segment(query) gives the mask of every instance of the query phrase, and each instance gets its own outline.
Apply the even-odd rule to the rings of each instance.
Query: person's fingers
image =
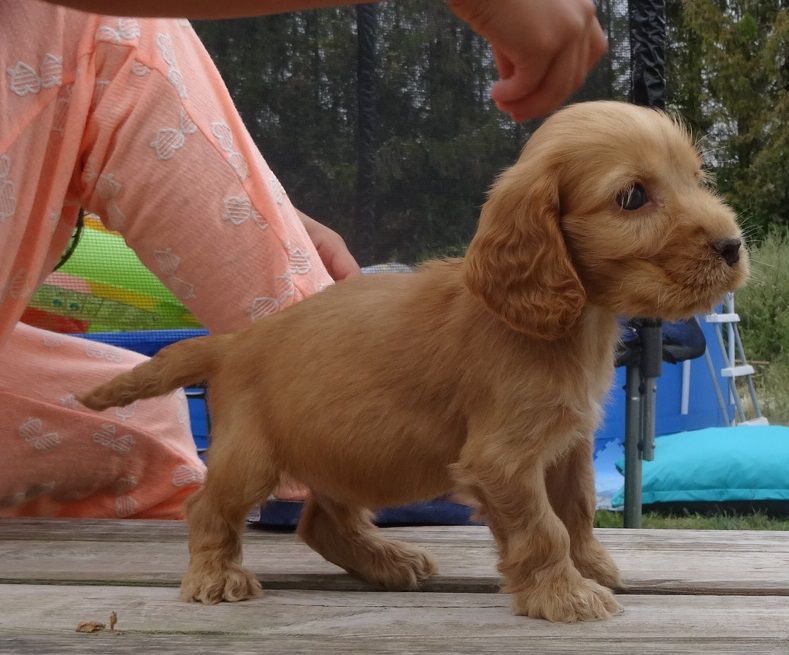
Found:
[[[509,79],[500,81],[494,85],[491,96],[501,110],[517,116],[516,121],[540,115],[537,105],[544,111],[548,111],[564,101],[578,88],[582,85],[589,71],[597,60],[593,60],[592,65],[588,64],[592,56],[597,56],[598,48],[592,44],[593,35],[588,31],[579,43],[560,52],[554,60],[546,64],[541,77],[535,85],[532,76],[535,72],[533,66],[528,69],[518,67]]]
[[[579,88],[584,82],[587,76],[589,69],[586,64],[589,56],[590,49],[591,33],[587,32],[577,47],[575,60],[573,65],[574,71],[572,78],[572,89],[570,93]]]
[[[337,281],[350,277],[361,274],[360,268],[348,249],[343,239],[334,232],[319,242],[315,244],[321,260],[332,278]]]
[[[586,62],[587,71],[591,70],[608,50],[608,41],[599,22],[595,19],[591,28],[588,56]]]
[[[535,118],[546,114],[563,103],[576,88],[575,79],[575,71],[578,54],[575,49],[569,49],[564,51],[552,62],[539,87],[527,96],[523,96],[511,102],[502,102],[497,105],[504,111],[521,120],[528,118]]]
[[[512,61],[496,46],[492,46],[492,50],[497,71],[500,79],[507,79],[512,76],[515,67]]]
[[[351,277],[361,275],[361,269],[351,254],[343,245],[343,250],[336,252],[333,258],[330,273],[334,279],[338,281]]]
[[[520,118],[533,117],[553,110],[582,84],[588,73],[607,49],[606,39],[597,18],[595,4],[593,0],[461,0],[449,0],[450,9],[492,44],[496,67],[500,78],[491,88],[491,97],[499,108]]]
[[[362,274],[360,269],[342,237],[337,233],[296,208],[296,212],[299,217],[322,262],[330,275],[335,280],[340,280],[355,275]]]
[[[539,88],[549,66],[549,61],[535,59],[529,63],[528,67],[518,65],[507,78],[503,78],[495,82],[491,90],[491,98],[500,107],[505,104],[520,101]]]
[[[574,48],[565,50],[553,60],[544,75],[539,86],[530,94],[517,99],[504,102],[497,102],[497,106],[503,111],[510,113],[513,119],[518,121],[539,116],[550,111],[568,99],[570,95],[582,85],[589,73],[607,50],[607,41],[596,17],[592,17],[582,39]]]

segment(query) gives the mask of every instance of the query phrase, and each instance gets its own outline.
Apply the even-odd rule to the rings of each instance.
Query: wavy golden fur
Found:
[[[236,334],[179,343],[81,399],[96,410],[161,393],[207,377],[214,428],[207,483],[188,503],[191,563],[182,584],[182,597],[207,603],[241,600],[258,594],[259,581],[241,566],[240,530],[249,508],[267,498],[284,473],[305,482],[312,492],[299,526],[299,535],[326,559],[365,579],[388,588],[413,588],[437,569],[426,551],[386,539],[369,521],[369,508],[413,502],[456,490],[474,499],[497,541],[501,570],[516,613],[560,622],[604,618],[620,609],[609,588],[620,585],[618,569],[592,533],[594,500],[592,440],[611,381],[618,315],[680,318],[709,308],[727,291],[744,283],[749,265],[732,212],[702,184],[701,161],[683,130],[662,113],[618,103],[598,102],[574,105],[555,114],[532,136],[518,161],[494,183],[466,259],[425,263],[415,274],[379,275],[349,280]]]

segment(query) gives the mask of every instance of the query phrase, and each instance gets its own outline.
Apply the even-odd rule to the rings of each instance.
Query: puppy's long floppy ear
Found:
[[[579,317],[587,296],[571,261],[559,224],[559,201],[556,177],[527,159],[519,162],[503,173],[494,185],[482,210],[478,230],[468,249],[464,266],[465,281],[470,290],[493,312],[511,328],[540,339],[555,339],[564,335]]]

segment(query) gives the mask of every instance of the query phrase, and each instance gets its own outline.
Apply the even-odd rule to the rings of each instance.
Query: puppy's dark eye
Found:
[[[637,210],[647,203],[648,199],[646,191],[641,184],[636,183],[621,193],[617,196],[617,202],[622,209],[630,211]]]

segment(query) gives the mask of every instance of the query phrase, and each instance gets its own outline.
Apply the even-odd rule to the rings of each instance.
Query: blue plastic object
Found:
[[[76,335],[86,339],[92,340],[131,350],[150,357],[154,355],[161,349],[178,341],[190,338],[207,335],[208,331],[201,329],[174,329],[172,330],[150,330],[134,332],[105,332],[87,333]]]
[[[789,426],[756,426],[742,425],[735,427],[712,428],[663,436],[656,440],[655,461],[643,462],[642,475],[643,494],[642,501],[644,505],[669,504],[785,501],[789,500]],[[624,503],[623,488],[612,500],[613,507],[621,507]],[[622,473],[625,460],[618,460],[617,468]]]
[[[385,508],[376,513],[374,521],[378,526],[451,525],[474,525],[471,508],[461,504],[443,500],[435,500],[397,507]],[[291,528],[297,525],[301,514],[303,503],[295,501],[285,501],[271,500],[261,508],[259,517],[253,519],[253,523],[264,528]]]

